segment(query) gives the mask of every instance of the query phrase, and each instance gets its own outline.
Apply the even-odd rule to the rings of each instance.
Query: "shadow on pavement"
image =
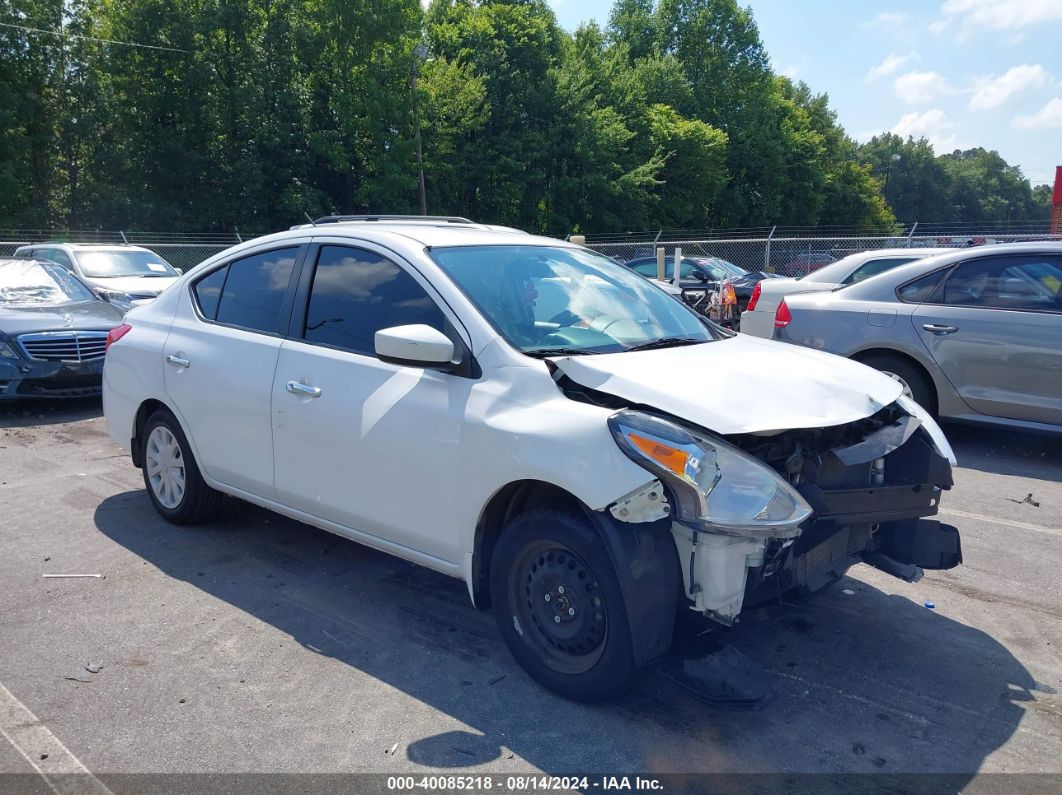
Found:
[[[102,405],[99,397],[91,398],[12,400],[0,400],[0,428],[10,428],[61,424],[90,419],[102,416]]]
[[[957,423],[946,423],[943,429],[956,454],[958,466],[990,473],[1062,480],[1062,435],[1056,435],[1009,429],[993,428]]]
[[[491,615],[472,608],[464,584],[244,503],[229,499],[224,518],[207,526],[177,529],[158,520],[142,490],[107,498],[94,513],[98,531],[164,572],[275,627],[309,649],[358,670],[461,722],[467,729],[408,737],[401,754],[426,767],[458,770],[509,758],[514,754],[547,773],[701,772],[976,773],[987,756],[1013,736],[1024,714],[1022,703],[1035,699],[1036,683],[1018,660],[992,637],[922,606],[850,578],[799,606],[753,614],[747,624],[723,638],[773,674],[778,698],[759,711],[721,712],[694,701],[660,679],[644,674],[629,695],[611,704],[572,704],[537,687],[516,666],[498,636]],[[310,704],[330,696],[315,692],[324,682],[297,682],[298,698]],[[719,635],[684,638],[685,649],[716,646]]]

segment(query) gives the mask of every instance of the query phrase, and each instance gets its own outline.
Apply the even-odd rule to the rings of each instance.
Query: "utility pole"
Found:
[[[428,55],[428,48],[423,44],[417,44],[414,48],[412,53],[414,57],[413,63],[411,84],[412,92],[416,154],[418,170],[418,180],[420,213],[423,217],[427,215],[426,191],[423,162],[421,131],[417,85],[420,63],[426,60]]]
[[[902,159],[902,156],[898,153],[894,153],[890,155],[888,163],[887,162],[886,176],[883,189],[883,197],[887,205],[888,203],[888,193],[889,179],[890,177],[892,164]]]

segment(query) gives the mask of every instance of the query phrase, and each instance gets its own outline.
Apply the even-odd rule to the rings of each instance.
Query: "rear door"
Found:
[[[198,278],[182,295],[163,353],[166,391],[197,451],[200,465],[214,480],[271,500],[274,496],[270,394],[279,351],[290,317],[301,247],[286,240],[284,245],[243,254]]]
[[[979,258],[957,265],[927,302],[918,307],[912,315],[915,328],[929,352],[963,400],[975,411],[989,416],[1062,425],[1062,262],[1062,255],[1015,254]]]

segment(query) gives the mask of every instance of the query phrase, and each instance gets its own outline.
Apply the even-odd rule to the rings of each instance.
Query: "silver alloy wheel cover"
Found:
[[[186,488],[185,469],[182,452],[179,444],[171,430],[163,425],[158,425],[150,433],[146,446],[145,465],[150,486],[155,497],[162,506],[168,509],[176,509],[182,502]]]
[[[913,400],[915,399],[910,385],[902,378],[896,374],[885,370],[879,371],[896,381],[901,385],[903,391],[902,392],[903,396]]]

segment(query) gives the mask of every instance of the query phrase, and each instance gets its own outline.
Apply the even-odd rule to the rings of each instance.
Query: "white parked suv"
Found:
[[[861,561],[912,581],[926,568],[951,568],[962,560],[956,529],[929,519],[951,481],[952,452],[938,426],[888,377],[841,357],[726,332],[621,265],[579,246],[448,218],[348,217],[248,241],[201,263],[152,304],[132,310],[110,337],[104,376],[104,405],[109,431],[143,470],[147,493],[161,516],[176,524],[204,521],[225,493],[461,579],[477,607],[492,606],[503,638],[522,667],[541,684],[574,699],[598,699],[624,688],[635,670],[669,651],[676,612],[692,610],[728,625],[747,607],[824,588]]]
[[[19,247],[14,254],[18,258],[34,258],[52,261],[79,277],[97,292],[99,296],[124,310],[152,301],[176,280],[181,273],[156,253],[146,248],[130,245],[98,244],[44,243]]]

